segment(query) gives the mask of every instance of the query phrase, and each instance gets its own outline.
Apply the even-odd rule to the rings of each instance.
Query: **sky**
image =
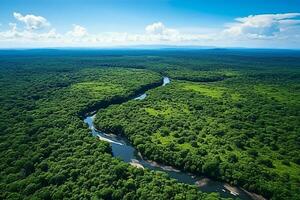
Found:
[[[167,0],[0,0],[0,48],[30,48],[53,47],[120,47],[146,45],[204,46],[225,47],[270,48],[300,49],[300,0]]]

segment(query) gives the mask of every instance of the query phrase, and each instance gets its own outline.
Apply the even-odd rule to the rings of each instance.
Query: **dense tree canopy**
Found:
[[[141,153],[149,159],[165,163],[196,174],[202,174],[234,184],[239,185],[274,199],[297,199],[299,193],[299,71],[300,55],[294,52],[248,52],[212,50],[202,51],[68,51],[43,50],[30,50],[26,51],[0,51],[0,199],[219,199],[218,194],[200,192],[197,187],[179,183],[163,173],[135,168],[113,157],[110,145],[93,137],[82,119],[84,114],[95,109],[102,108],[97,114],[96,123],[98,128],[115,133],[124,134]],[[153,88],[160,83],[163,75],[172,77],[172,84],[150,90],[146,99],[139,101],[126,101],[143,90]],[[112,103],[123,103],[118,105],[108,106]]]
[[[209,195],[201,193],[194,187],[181,184],[169,179],[166,175],[135,168],[112,157],[109,144],[98,140],[90,135],[80,116],[88,108],[99,106],[108,102],[128,98],[144,87],[161,82],[161,78],[158,74],[145,70],[136,70],[100,68],[75,68],[51,67],[47,68],[30,65],[29,67],[24,66],[14,69],[2,65],[0,82],[1,86],[1,116],[0,125],[1,129],[0,160],[1,171],[0,178],[0,199],[122,199],[182,199],[186,198],[195,199],[219,198],[213,194]]]
[[[299,193],[299,177],[300,171],[299,164],[299,136],[300,128],[299,124],[300,118],[299,114],[300,108],[299,73],[292,70],[286,71],[253,70],[215,71],[169,69],[166,73],[174,79],[170,85],[149,91],[147,98],[141,101],[132,101],[119,105],[115,105],[98,112],[96,119],[97,128],[104,131],[126,135],[141,153],[149,159],[174,166],[198,174],[202,174],[234,184],[239,185],[273,199],[296,198]],[[220,78],[216,78],[219,74]]]

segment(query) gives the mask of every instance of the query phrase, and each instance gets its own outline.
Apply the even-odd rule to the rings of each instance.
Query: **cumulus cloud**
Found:
[[[245,17],[237,18],[235,19],[236,23],[230,24],[228,26],[224,31],[224,33],[234,37],[239,36],[243,36],[251,38],[270,38],[278,36],[281,33],[289,30],[300,24],[300,20],[296,18],[300,16],[300,13],[287,13],[285,14],[268,14],[256,15],[252,15]]]
[[[105,46],[118,45],[155,44],[188,45],[223,46],[237,46],[256,47],[260,46],[267,47],[278,47],[279,43],[283,47],[287,47],[292,46],[298,48],[300,47],[300,13],[272,14],[252,15],[244,17],[236,18],[233,23],[226,24],[225,28],[221,28],[202,31],[202,27],[197,27],[197,31],[188,31],[188,29],[177,29],[171,28],[161,22],[155,22],[146,26],[143,33],[111,32],[89,33],[87,29],[81,25],[73,24],[72,29],[63,33],[59,33],[53,28],[43,29],[51,24],[43,17],[32,15],[24,15],[15,12],[14,16],[17,21],[25,24],[25,27],[15,23],[10,23],[8,31],[0,31],[0,45],[6,43],[13,42],[16,44],[28,44],[31,42],[35,44],[45,44],[55,46]]]
[[[73,25],[73,30],[70,31],[66,34],[73,37],[83,37],[88,35],[87,29],[82,26],[74,24]]]
[[[23,15],[19,13],[15,12],[13,14],[15,18],[16,19],[21,22],[25,23],[27,29],[30,30],[35,30],[44,28],[48,26],[50,26],[50,24],[44,17],[40,16],[32,15],[33,14]]]
[[[161,22],[154,22],[156,23],[151,24],[147,26],[146,25],[145,31],[146,29],[146,33],[150,34],[159,35],[175,35],[180,33],[178,31],[174,29],[168,28]]]
[[[20,35],[18,33],[17,29],[17,25],[14,23],[9,23],[9,25],[10,29],[6,31],[0,32],[0,38],[5,39],[11,39],[20,37]]]
[[[55,29],[52,29],[46,32],[41,33],[37,33],[32,31],[26,30],[18,30],[17,25],[13,23],[9,23],[10,29],[6,31],[0,32],[0,41],[9,41],[28,42],[34,41],[43,42],[55,42],[62,38],[62,36],[61,35],[57,33]]]

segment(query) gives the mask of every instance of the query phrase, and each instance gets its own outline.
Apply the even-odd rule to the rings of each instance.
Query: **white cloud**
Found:
[[[82,26],[74,24],[73,25],[73,30],[68,32],[67,35],[74,37],[81,37],[88,36],[88,34],[87,29]]]
[[[295,48],[300,48],[300,13],[274,14],[252,15],[235,19],[234,23],[226,24],[225,28],[205,29],[201,27],[192,27],[176,29],[170,28],[161,22],[157,22],[147,25],[144,32],[139,34],[123,32],[111,32],[89,33],[86,28],[80,25],[74,24],[72,29],[64,33],[59,33],[53,28],[49,30],[43,28],[51,25],[46,19],[40,16],[30,15],[23,15],[15,12],[14,15],[17,20],[25,23],[26,27],[20,27],[15,23],[10,23],[8,30],[0,32],[0,45],[12,43],[18,45],[29,44],[33,46],[96,46],[94,47],[121,45],[156,44],[185,45],[223,46],[266,47],[279,47],[286,48],[291,46]]]
[[[166,27],[165,26],[162,22],[156,22],[152,24],[151,24],[147,26],[146,25],[145,31],[146,29],[146,33],[156,35],[176,35],[180,33],[177,30],[168,28]]]
[[[288,13],[284,14],[269,14],[255,15],[251,15],[247,17],[237,18],[235,19],[236,23],[230,24],[228,26],[224,31],[225,34],[236,37],[238,36],[251,38],[255,39],[255,38],[259,39],[263,38],[267,39],[268,38],[272,38],[278,36],[283,32],[288,30],[300,24],[300,20],[296,18],[300,16],[300,13]]]
[[[22,14],[15,12],[13,14],[15,18],[16,19],[21,22],[25,23],[27,29],[30,30],[34,30],[41,29],[45,27],[50,26],[50,24],[44,17],[40,16],[36,16],[31,14],[22,16]]]
[[[51,29],[50,31],[41,33],[37,33],[33,31],[25,29],[24,30],[20,30],[17,28],[17,24],[13,23],[9,23],[9,25],[10,29],[6,31],[0,32],[0,41],[9,41],[26,42],[34,41],[43,42],[47,42],[56,41],[61,38],[61,35],[57,33],[55,29]]]
[[[22,35],[19,35],[17,29],[17,25],[14,23],[9,23],[9,25],[10,29],[6,31],[2,32],[0,32],[0,38],[7,39],[11,39],[18,38]]]

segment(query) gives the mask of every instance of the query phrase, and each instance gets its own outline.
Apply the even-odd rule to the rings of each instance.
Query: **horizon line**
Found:
[[[273,48],[265,47],[267,48],[261,47],[229,47],[207,46],[194,46],[168,45],[138,45],[136,46],[124,46],[102,47],[84,47],[86,46],[78,47],[71,47],[73,46],[67,47],[0,47],[0,51],[9,50],[62,50],[185,50],[223,50],[255,50],[283,50],[300,51],[300,48]]]

